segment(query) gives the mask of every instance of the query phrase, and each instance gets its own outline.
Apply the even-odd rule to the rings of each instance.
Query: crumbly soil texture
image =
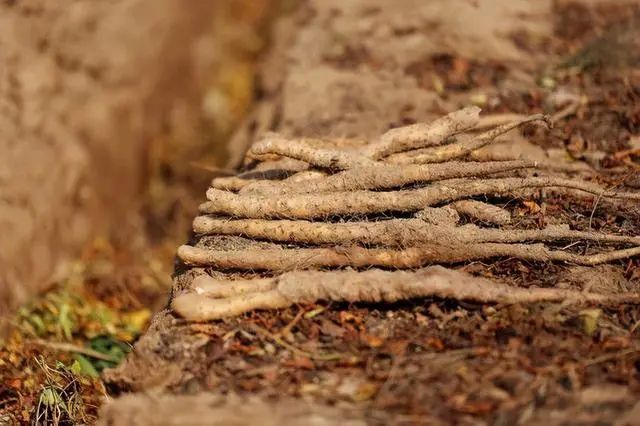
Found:
[[[457,18],[407,0],[363,5],[307,1],[279,24],[259,82],[260,95],[254,112],[233,139],[235,149],[253,143],[237,177],[214,178],[190,243],[179,252],[170,303],[154,320],[123,365],[104,374],[113,394],[133,393],[105,407],[103,420],[116,423],[131,406],[148,407],[151,399],[134,394],[154,389],[183,398],[208,393],[237,405],[237,398],[281,408],[293,400],[308,404],[330,425],[340,409],[338,418],[380,424],[632,424],[640,418],[640,328],[640,257],[637,252],[640,224],[640,59],[638,55],[640,10],[635,2],[611,1],[506,2],[503,8],[461,1]],[[445,210],[460,226],[492,233],[490,250],[497,250],[496,230],[512,231],[509,243],[520,243],[514,232],[581,231],[566,238],[545,239],[545,257],[505,248],[474,258],[474,234],[457,231],[440,235],[431,258],[464,277],[498,281],[512,289],[606,295],[610,302],[550,300],[464,297],[441,292],[388,303],[369,303],[322,292],[319,297],[276,303],[271,310],[233,309],[219,319],[205,309],[199,317],[177,303],[202,275],[213,281],[234,280],[240,294],[247,285],[273,289],[272,276],[310,287],[325,274],[371,273],[371,285],[378,285],[374,273],[391,274],[402,268],[409,280],[430,262],[412,263],[405,250],[419,232],[403,233],[403,226],[446,223]],[[509,161],[513,168],[446,178],[459,190],[493,180],[580,182],[607,190],[575,197],[573,190],[524,187],[470,194],[466,204],[435,202],[432,210],[419,212],[390,197],[394,208],[379,208],[383,190],[420,191],[419,178],[409,182],[401,173],[418,164],[445,167],[460,159],[456,170]],[[430,121],[474,104],[482,108],[478,134],[425,147],[384,145],[387,130]],[[530,122],[479,146],[484,130],[543,113],[554,121],[552,129]],[[320,194],[304,186],[311,180],[327,191],[367,191],[369,198],[307,203]],[[593,254],[612,252],[611,241],[588,237],[595,234],[627,237],[626,255],[587,262]],[[384,156],[389,180],[355,177]],[[450,241],[468,243],[468,250],[446,258],[445,249]],[[399,228],[379,228],[382,218]],[[389,250],[370,260],[380,245]],[[457,128],[445,137],[455,136],[467,129]],[[307,207],[286,209],[298,201]],[[473,19],[477,33],[467,28]]]

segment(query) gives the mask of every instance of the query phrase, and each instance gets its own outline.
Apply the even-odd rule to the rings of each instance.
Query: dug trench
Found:
[[[630,423],[639,415],[640,363],[638,295],[640,291],[638,145],[640,138],[640,62],[630,47],[638,42],[638,5],[626,1],[490,2],[421,2],[405,0],[396,2],[307,1],[275,26],[273,44],[257,80],[259,96],[253,111],[233,137],[241,174],[214,179],[195,225],[193,240],[179,250],[171,298],[122,365],[103,374],[112,392],[121,395],[103,408],[102,423],[172,424],[209,418],[252,424],[270,414],[272,422],[306,423],[311,418],[325,422],[507,424]],[[541,112],[553,127],[524,122],[505,133],[491,130]]]
[[[100,372],[119,363],[148,323],[150,315],[165,305],[176,246],[185,241],[202,192],[210,179],[211,169],[223,167],[227,156],[226,141],[251,102],[256,56],[266,41],[265,28],[272,14],[278,14],[278,2],[263,0],[201,2],[186,9],[182,0],[123,0],[95,2],[25,0],[0,2],[0,245],[0,424],[93,424],[106,395]]]

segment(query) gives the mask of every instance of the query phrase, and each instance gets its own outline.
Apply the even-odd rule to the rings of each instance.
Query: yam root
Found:
[[[209,266],[222,269],[284,271],[317,268],[330,268],[353,267],[357,268],[380,267],[399,269],[419,268],[430,264],[445,263],[453,263],[501,257],[512,257],[539,262],[562,261],[577,265],[591,266],[640,255],[640,247],[616,250],[590,255],[580,255],[558,250],[552,250],[541,244],[481,243],[451,246],[435,243],[402,249],[347,247],[276,249],[223,251],[203,249],[185,245],[178,248],[178,257],[188,265],[201,266]]]
[[[271,134],[270,136],[258,142],[252,146],[250,153],[255,156],[270,154],[274,154],[291,158],[303,161],[320,168],[335,170],[343,170],[358,166],[369,166],[374,165],[374,161],[358,153],[335,149],[331,149],[315,148],[306,144],[304,139],[299,139],[292,143],[292,141]]]
[[[399,154],[389,158],[389,161],[397,163],[413,163],[417,164],[438,163],[462,158],[494,141],[498,137],[518,127],[531,122],[539,121],[543,121],[551,126],[549,118],[541,114],[537,114],[506,124],[497,127],[467,141],[460,142],[412,152],[408,154]]]
[[[354,302],[392,302],[414,298],[437,297],[488,303],[510,304],[547,302],[592,303],[607,305],[619,303],[640,303],[640,295],[636,293],[602,294],[551,288],[539,288],[527,289],[514,287],[439,266],[433,266],[415,272],[372,270],[362,272],[350,271],[322,271],[289,272],[274,278],[242,281],[220,281],[209,278],[202,278],[194,282],[195,293],[180,295],[173,300],[172,307],[180,316],[193,321],[207,321],[241,314],[252,310],[285,308],[294,304],[316,302],[320,300]]]
[[[607,190],[591,183],[574,180],[549,177],[536,177],[532,178],[511,178],[443,181],[423,188],[390,192],[361,191],[294,195],[283,197],[240,195],[211,188],[207,192],[207,198],[211,201],[200,205],[201,213],[222,214],[244,218],[291,218],[308,219],[344,215],[352,216],[390,212],[415,212],[425,207],[482,195],[505,195],[518,190],[540,188],[567,188],[581,191],[599,196],[640,201],[640,193],[623,192]]]
[[[511,219],[511,214],[506,210],[500,207],[474,200],[461,200],[451,204],[451,207],[456,210],[459,214],[467,216],[480,221],[497,225],[504,225],[510,223]]]
[[[376,190],[396,188],[411,185],[458,178],[477,177],[485,177],[489,175],[536,167],[535,162],[517,160],[515,161],[480,162],[452,162],[430,165],[402,165],[380,164],[373,167],[358,167],[328,176],[322,176],[305,180],[274,182],[267,182],[259,187],[255,185],[245,188],[244,194],[251,193],[256,195],[318,193],[365,190]]]
[[[207,320],[240,314],[255,309],[272,309],[319,300],[387,302],[410,298],[435,296],[483,302],[512,303],[559,301],[598,303],[640,303],[640,294],[605,295],[549,288],[528,289],[516,288],[432,265],[510,257],[538,262],[560,262],[589,266],[640,256],[640,237],[574,230],[560,224],[542,229],[505,229],[512,219],[509,210],[475,199],[524,193],[546,187],[574,196],[580,194],[639,202],[640,193],[606,189],[587,181],[546,176],[527,177],[527,169],[566,171],[573,168],[552,164],[538,164],[524,160],[490,161],[477,150],[493,142],[499,136],[531,121],[550,121],[544,116],[519,117],[511,122],[506,115],[479,122],[478,108],[466,108],[438,120],[390,130],[369,145],[333,143],[317,139],[289,139],[271,134],[254,145],[249,155],[258,160],[279,158],[258,163],[253,170],[234,178],[224,177],[215,179],[193,227],[199,242],[194,246],[180,246],[177,256],[188,266],[216,268],[221,275],[229,271],[250,271],[260,278],[236,281],[216,280],[205,274],[192,281],[193,292],[175,297],[172,307],[189,320]],[[588,252],[582,254],[558,248],[559,242],[571,244],[582,241],[592,243]],[[250,244],[211,244],[216,240],[239,239]],[[479,224],[459,225],[460,216],[470,218]],[[496,123],[501,124],[481,134],[468,134]]]
[[[391,154],[442,144],[450,137],[461,132],[474,128],[478,123],[480,119],[479,114],[481,110],[477,107],[469,107],[451,113],[431,123],[420,123],[408,126],[393,129],[388,131],[377,140],[367,146],[363,149],[363,153],[369,158],[378,159],[389,156]]]
[[[222,219],[199,215],[194,221],[193,230],[199,234],[235,235],[278,242],[319,245],[359,243],[365,245],[404,247],[425,244],[435,241],[450,244],[464,244],[493,242],[510,243],[532,241],[592,241],[604,243],[616,243],[640,246],[640,238],[571,230],[556,226],[538,230],[504,230],[478,227],[473,225],[459,227],[430,224],[421,219],[395,219],[372,222],[329,223],[288,220],[239,219],[235,220]]]

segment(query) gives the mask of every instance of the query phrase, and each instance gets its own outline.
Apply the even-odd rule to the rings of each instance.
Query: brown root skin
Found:
[[[208,321],[241,314],[256,309],[272,309],[288,307],[296,303],[316,302],[320,300],[354,302],[393,302],[413,298],[438,297],[489,303],[502,303],[506,304],[548,302],[593,303],[608,305],[620,303],[640,303],[640,295],[636,293],[610,295],[552,288],[540,288],[526,289],[514,287],[438,266],[431,266],[416,272],[371,270],[362,272],[350,271],[311,271],[286,273],[276,278],[244,281],[218,281],[211,279],[205,285],[210,288],[228,287],[242,290],[237,294],[224,290],[224,299],[214,299],[204,293],[179,295],[172,302],[173,309],[186,319],[194,321]],[[256,290],[247,294],[252,287]]]
[[[205,321],[240,315],[246,312],[258,309],[277,309],[286,307],[290,305],[289,301],[281,296],[277,291],[271,291],[263,293],[253,293],[242,296],[235,296],[228,299],[211,299],[205,296],[191,293],[179,295],[172,302],[172,309],[181,316],[191,321]],[[217,303],[208,303],[213,301]]]
[[[251,179],[247,179],[236,177],[221,177],[213,179],[211,183],[211,187],[216,189],[234,192],[239,192],[243,188],[247,186],[251,185],[257,182],[263,182],[257,180]]]
[[[239,192],[242,194],[260,194],[264,195],[269,194],[284,193],[283,188],[299,188],[308,186],[307,182],[323,182],[327,177],[325,173],[315,170],[308,170],[299,172],[286,179],[279,181],[258,181],[244,187]]]
[[[242,194],[251,194],[261,195],[319,193],[364,190],[375,190],[397,188],[414,184],[422,184],[430,182],[457,178],[476,177],[485,177],[494,174],[536,167],[536,163],[522,160],[514,161],[482,162],[452,162],[430,165],[395,165],[380,163],[375,166],[354,168],[328,176],[321,176],[304,180],[273,182],[266,182],[245,187]]]
[[[268,137],[261,140],[253,145],[250,152],[255,157],[274,154],[287,157],[303,161],[320,168],[334,170],[343,170],[355,167],[370,166],[375,165],[374,161],[359,154],[355,151],[348,151],[336,149],[331,149],[317,148],[305,143],[305,139],[288,140],[273,134]]]
[[[441,207],[427,207],[414,214],[415,218],[427,223],[427,224],[436,226],[452,228],[456,226],[460,220],[460,216],[456,210],[449,205]]]
[[[207,275],[200,275],[193,280],[192,285],[193,291],[197,294],[215,298],[222,298],[258,292],[263,292],[275,289],[276,285],[272,278],[244,280],[236,280],[232,281],[226,280],[217,280]]]
[[[505,225],[511,223],[511,213],[504,209],[487,203],[474,200],[460,200],[449,205],[459,213],[459,214],[464,215],[483,222],[499,225]]]
[[[550,250],[542,244],[523,244],[481,243],[450,246],[433,243],[404,249],[372,249],[352,246],[348,247],[284,249],[269,249],[257,250],[253,249],[229,251],[210,250],[187,246],[181,246],[178,250],[178,257],[187,265],[216,267],[222,269],[285,271],[307,269],[353,267],[357,268],[378,267],[401,269],[419,268],[430,264],[445,263],[453,263],[501,257],[513,257],[525,260],[545,262],[556,261],[563,261],[578,265],[591,266],[640,255],[640,247],[636,247],[591,255],[578,255],[566,252]]]
[[[287,220],[274,220],[244,219],[233,220],[199,216],[194,220],[193,229],[197,234],[234,235],[264,240],[289,243],[325,245],[330,244],[356,244],[390,247],[406,247],[437,242],[448,245],[460,245],[491,242],[514,243],[533,241],[553,242],[558,241],[594,241],[604,243],[614,243],[640,246],[640,237],[632,237],[577,231],[554,226],[539,230],[506,230],[483,228],[472,225],[457,227],[453,224],[454,217],[449,222],[443,215],[451,216],[445,209],[431,209],[443,213],[434,218],[440,224],[426,218],[408,219],[395,219],[373,222],[330,223]],[[499,213],[509,213],[503,210]]]
[[[439,163],[462,158],[494,141],[499,136],[527,123],[538,121],[543,121],[550,126],[551,124],[548,117],[540,114],[536,114],[514,122],[502,125],[475,137],[470,140],[432,148],[428,148],[403,154],[398,154],[388,158],[389,162],[404,164],[411,163],[416,164]]]
[[[389,130],[377,140],[362,149],[362,153],[367,157],[374,159],[380,159],[395,153],[418,149],[425,147],[439,145],[448,138],[458,133],[474,128],[480,120],[479,114],[481,109],[477,107],[469,107],[451,113],[430,123],[421,123]]]
[[[207,198],[211,201],[200,205],[201,213],[222,214],[240,218],[294,218],[303,219],[322,218],[334,215],[360,215],[390,212],[415,212],[425,207],[441,203],[455,201],[479,195],[504,195],[518,190],[538,188],[568,188],[578,190],[599,196],[632,200],[640,200],[640,193],[631,193],[606,190],[596,185],[585,182],[549,177],[534,178],[512,178],[469,180],[463,179],[439,182],[423,188],[390,192],[361,191],[295,195],[277,197],[242,195],[210,188],[207,192]]]

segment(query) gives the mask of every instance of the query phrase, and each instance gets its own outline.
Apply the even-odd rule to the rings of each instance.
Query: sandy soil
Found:
[[[2,203],[0,210],[0,232],[3,236],[0,246],[0,305],[13,307],[48,284],[55,269],[78,253],[78,249],[93,235],[105,235],[117,228],[137,225],[137,205],[144,190],[148,143],[160,133],[162,120],[185,97],[192,96],[204,86],[197,83],[194,69],[186,46],[195,45],[211,24],[212,9],[203,4],[201,9],[185,10],[172,1],[160,1],[151,9],[145,1],[119,1],[115,6],[104,3],[27,1],[2,3],[0,15],[0,34],[2,70],[0,96],[3,111],[0,128],[2,150],[0,188]]]

